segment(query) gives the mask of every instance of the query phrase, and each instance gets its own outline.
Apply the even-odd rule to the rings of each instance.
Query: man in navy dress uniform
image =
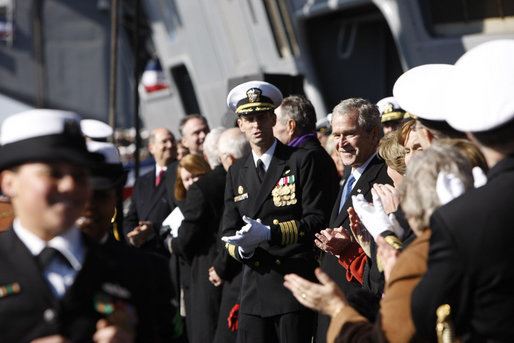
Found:
[[[225,207],[223,219],[223,239],[229,254],[244,264],[239,317],[238,342],[311,342],[313,313],[299,304],[283,285],[283,275],[294,272],[312,280],[316,263],[312,243],[314,234],[326,226],[326,219],[324,215],[321,181],[323,174],[316,170],[312,153],[305,150],[285,146],[273,137],[273,127],[276,122],[275,108],[280,104],[282,97],[280,90],[268,82],[250,81],[233,88],[227,98],[228,105],[238,116],[238,125],[249,141],[253,152],[234,163],[228,171],[225,193]]]

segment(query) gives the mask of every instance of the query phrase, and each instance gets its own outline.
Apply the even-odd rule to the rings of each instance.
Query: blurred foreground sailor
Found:
[[[109,250],[95,243],[82,234],[75,223],[90,195],[88,166],[101,162],[102,156],[88,151],[79,125],[80,119],[77,114],[70,112],[38,109],[16,114],[4,120],[1,130],[0,149],[1,190],[11,198],[15,213],[15,219],[10,229],[0,236],[0,317],[3,323],[0,338],[1,342],[29,342],[37,338],[44,337],[56,342],[152,342],[153,332],[148,296],[138,290],[145,281],[120,272]]]
[[[227,100],[228,105],[238,116],[238,126],[249,140],[252,152],[234,163],[228,171],[225,192],[225,206],[223,218],[223,240],[230,255],[243,263],[243,276],[237,342],[311,342],[314,313],[301,305],[283,285],[283,275],[293,271],[310,280],[314,280],[314,268],[316,264],[312,243],[315,233],[325,226],[326,222],[323,209],[323,196],[320,185],[323,174],[316,171],[311,151],[285,146],[273,137],[273,127],[277,120],[274,111],[283,98],[279,88],[266,82],[250,81],[239,85],[230,91]]]
[[[512,229],[514,194],[514,112],[514,40],[499,40],[485,43],[470,50],[460,58],[444,83],[448,97],[445,103],[446,121],[454,128],[467,134],[483,153],[490,168],[486,185],[470,191],[434,212],[430,221],[432,231],[428,261],[428,270],[412,294],[412,316],[418,332],[435,342],[436,310],[442,304],[450,304],[456,334],[464,341],[483,342],[510,342],[514,336],[514,272],[511,261],[511,252],[514,234]]]

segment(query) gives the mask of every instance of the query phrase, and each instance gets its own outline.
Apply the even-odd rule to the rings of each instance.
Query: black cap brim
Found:
[[[64,135],[51,135],[31,138],[0,146],[0,171],[12,167],[31,162],[41,162],[64,161],[77,165],[87,167],[105,160],[103,156],[97,153],[92,153],[88,151],[82,137],[78,139],[74,139]]]

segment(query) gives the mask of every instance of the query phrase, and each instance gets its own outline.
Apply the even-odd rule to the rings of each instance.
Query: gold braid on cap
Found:
[[[255,103],[248,103],[241,105],[236,109],[235,113],[238,114],[245,114],[253,112],[264,111],[275,110],[276,106],[272,104],[263,102]]]

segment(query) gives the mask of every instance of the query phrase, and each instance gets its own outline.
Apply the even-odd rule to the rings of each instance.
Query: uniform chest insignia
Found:
[[[113,298],[108,295],[103,293],[99,293],[94,296],[94,307],[97,312],[103,314],[108,315],[114,312],[114,303]]]
[[[115,299],[111,295],[99,292],[94,297],[94,307],[97,312],[105,316],[111,324],[119,327],[128,332],[134,332],[138,321],[136,310],[133,305],[125,300]]]
[[[248,193],[245,193],[234,197],[234,202],[238,202],[244,200],[248,198]]]
[[[239,195],[243,194],[244,190],[243,186],[239,185],[238,188],[238,194],[241,194]]]
[[[21,292],[21,288],[18,282],[16,282],[9,284],[0,286],[0,298],[10,295],[17,294]]]
[[[292,170],[288,169],[283,173],[283,177],[284,176],[290,173],[290,171]]]
[[[271,194],[273,198],[273,202],[276,207],[286,206],[293,205],[297,203],[295,182],[295,178],[294,174],[289,176],[286,176],[279,179],[272,191]]]
[[[111,283],[103,283],[101,287],[103,291],[110,295],[120,298],[122,298],[127,299],[131,297],[131,295],[130,291],[123,287],[117,284]]]

